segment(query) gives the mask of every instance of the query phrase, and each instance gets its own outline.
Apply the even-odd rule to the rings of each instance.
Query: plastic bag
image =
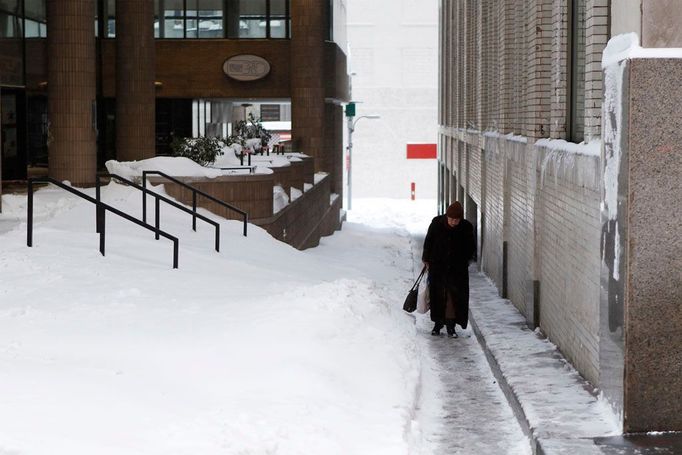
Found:
[[[423,314],[427,313],[430,309],[430,304],[428,279],[422,281],[419,285],[418,292],[417,305],[416,309],[417,313]]]

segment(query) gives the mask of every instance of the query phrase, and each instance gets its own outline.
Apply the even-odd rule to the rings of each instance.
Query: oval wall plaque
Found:
[[[261,79],[268,75],[270,71],[270,65],[268,61],[261,57],[255,55],[243,54],[231,57],[224,62],[223,66],[223,70],[226,75],[231,78],[240,81],[252,81]]]

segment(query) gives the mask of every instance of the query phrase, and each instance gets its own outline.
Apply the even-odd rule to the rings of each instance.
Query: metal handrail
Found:
[[[96,205],[96,231],[100,236],[99,249],[102,256],[105,256],[105,237],[106,227],[105,215],[107,210],[123,218],[149,230],[155,233],[158,239],[159,235],[165,237],[173,242],[173,268],[178,269],[178,260],[179,240],[175,237],[130,215],[105,203],[75,189],[59,181],[49,177],[37,177],[28,179],[27,235],[27,247],[33,247],[33,199],[34,195],[33,188],[34,183],[51,183],[83,199]]]
[[[196,214],[197,206],[197,194],[202,196],[230,210],[237,212],[243,216],[243,235],[247,237],[248,213],[231,205],[187,184],[176,178],[170,176],[160,171],[143,171],[142,186],[146,188],[147,175],[158,175],[192,191],[192,209],[195,215]],[[146,196],[143,194],[143,220],[146,220]],[[193,220],[193,227],[197,221]]]
[[[196,213],[184,206],[172,200],[135,183],[117,174],[108,174],[109,177],[117,179],[138,190],[143,192],[143,196],[150,193],[155,199],[155,225],[158,230],[160,227],[160,200],[172,206],[193,216],[193,230],[196,231],[196,222],[194,217],[198,218],[214,226],[215,228],[215,250],[219,252],[220,250],[220,227],[219,223],[214,221],[207,217]],[[100,201],[100,188],[101,184],[100,180],[100,176],[96,176],[96,200]],[[143,216],[143,222],[146,222],[146,212]],[[158,234],[156,238],[158,241]]]
[[[249,174],[253,174],[255,171],[255,167],[257,166],[237,166],[233,167],[212,167],[213,169],[224,170],[248,170]]]

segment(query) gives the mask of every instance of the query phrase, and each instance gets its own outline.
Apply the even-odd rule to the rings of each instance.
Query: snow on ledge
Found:
[[[511,141],[523,143],[528,143],[528,138],[524,136],[516,135],[512,133],[502,134],[496,131],[487,131],[483,133],[483,136],[487,138],[500,139],[505,139]]]
[[[602,70],[610,66],[624,60],[637,58],[642,59],[668,58],[669,59],[682,59],[682,48],[644,48],[640,46],[638,34],[634,33],[627,33],[612,37],[607,44],[602,57]]]
[[[571,153],[582,155],[599,157],[601,153],[601,141],[599,140],[592,141],[588,143],[583,142],[578,144],[566,141],[562,139],[541,139],[535,142],[535,146],[544,148],[553,152],[557,151]]]

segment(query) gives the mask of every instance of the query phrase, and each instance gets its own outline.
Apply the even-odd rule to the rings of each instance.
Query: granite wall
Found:
[[[628,90],[626,96],[628,154],[627,159],[627,231],[624,254],[626,259],[624,324],[625,329],[624,424],[625,431],[682,431],[682,114],[682,59],[635,59],[630,62]]]

